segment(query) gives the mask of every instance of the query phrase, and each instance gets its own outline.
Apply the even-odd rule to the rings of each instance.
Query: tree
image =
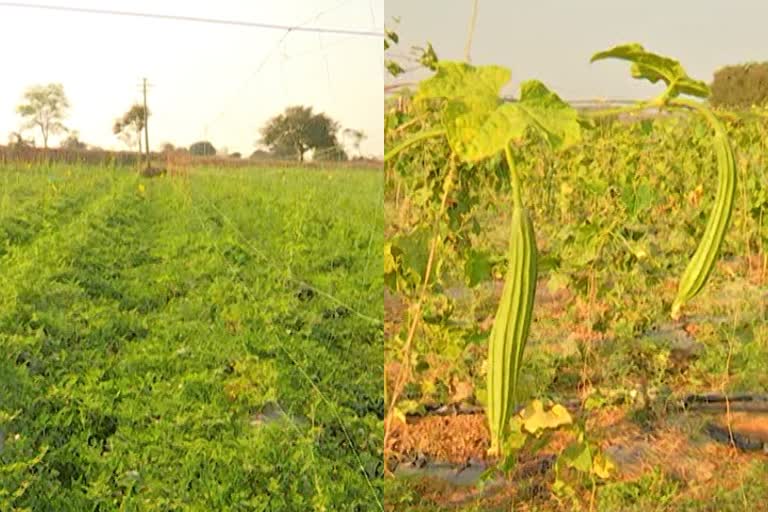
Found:
[[[257,149],[251,154],[249,158],[255,160],[267,160],[274,159],[276,156],[269,152],[262,149]]]
[[[195,143],[190,146],[189,151],[192,155],[199,156],[216,156],[216,149],[210,142],[206,141],[201,141]]]
[[[73,150],[84,150],[88,147],[86,144],[79,140],[79,133],[73,130],[65,140],[61,142],[60,146],[62,149]]]
[[[63,85],[53,83],[46,85],[38,85],[30,87],[24,93],[24,102],[17,107],[17,113],[26,119],[25,128],[31,128],[38,127],[41,132],[45,149],[47,149],[49,136],[66,130],[62,122],[66,116],[70,105],[64,92]]]
[[[116,120],[113,126],[113,133],[123,140],[129,148],[138,145],[138,152],[142,153],[142,147],[141,134],[144,129],[146,120],[149,112],[145,112],[144,106],[139,104],[134,104],[122,117]]]
[[[713,106],[720,106],[728,108],[749,108],[753,106],[762,106],[768,103],[768,62],[728,66],[720,69],[715,73],[713,82],[711,86],[711,95],[710,100]]]
[[[35,142],[34,139],[24,139],[22,132],[10,132],[8,139],[8,143],[9,147],[16,148],[31,148],[35,146]]]
[[[161,151],[164,153],[168,153],[176,151],[174,150],[176,149],[172,143],[166,142],[160,147],[162,147]]]
[[[341,145],[337,145],[330,148],[326,148],[315,151],[313,155],[313,160],[324,161],[347,161],[349,158],[347,154]]]
[[[319,150],[332,148],[338,145],[336,134],[339,128],[338,124],[323,113],[313,114],[311,107],[295,106],[288,108],[281,114],[269,120],[261,131],[262,138],[259,142],[269,147],[270,151],[277,156],[283,156],[294,155],[299,161],[303,163],[305,153],[310,150]]]
[[[343,133],[345,137],[349,137],[352,141],[353,146],[359,157],[363,157],[360,151],[360,146],[363,140],[367,139],[367,135],[361,130],[349,129],[345,129]]]

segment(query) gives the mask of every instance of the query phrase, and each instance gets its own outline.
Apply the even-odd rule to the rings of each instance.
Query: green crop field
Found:
[[[686,94],[706,98],[707,85],[689,78],[678,62],[649,53],[636,44],[597,54],[593,60],[614,56],[653,64],[653,71],[636,63],[632,76],[666,83],[667,89],[658,97],[614,110],[578,112],[535,79],[524,83],[515,101],[499,100],[497,91],[509,81],[508,69],[451,62],[430,63],[437,71],[403,99],[393,98],[386,110],[385,372],[387,413],[385,418],[386,504],[389,510],[423,511],[650,511],[759,510],[768,492],[768,373],[768,127],[765,109],[737,112],[714,109],[703,100],[677,99],[686,80]]]
[[[383,184],[380,171],[282,169],[193,170],[188,178],[143,179],[128,171],[66,166],[19,168],[0,168],[0,510],[60,511],[111,510],[237,510],[260,511],[339,510],[367,511],[382,508],[382,309]]]

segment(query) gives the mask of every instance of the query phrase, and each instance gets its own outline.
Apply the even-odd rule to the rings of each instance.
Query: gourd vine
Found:
[[[526,399],[520,392],[519,381],[536,290],[537,272],[537,248],[533,224],[525,207],[525,180],[515,162],[526,157],[519,148],[526,144],[544,143],[551,155],[582,143],[583,131],[592,129],[594,120],[654,109],[670,112],[692,112],[704,118],[713,133],[712,144],[717,157],[718,185],[715,204],[700,242],[679,281],[678,292],[669,310],[673,318],[680,318],[684,307],[702,291],[714,267],[732,216],[736,183],[736,166],[728,136],[719,115],[703,102],[680,98],[684,95],[706,100],[710,90],[705,83],[689,77],[679,61],[647,51],[640,44],[625,44],[595,54],[590,61],[618,59],[630,62],[632,77],[653,83],[662,82],[667,86],[660,95],[626,107],[589,112],[579,112],[537,79],[522,82],[517,100],[507,101],[499,95],[511,77],[510,70],[499,66],[473,66],[463,62],[437,61],[435,74],[419,84],[411,105],[418,113],[409,128],[421,125],[422,129],[394,139],[384,158],[388,166],[398,166],[398,157],[433,140],[443,140],[449,149],[448,160],[456,163],[444,177],[441,206],[435,218],[436,223],[444,222],[446,202],[472,166],[484,164],[505,170],[513,212],[510,233],[507,276],[489,338],[487,369],[488,385],[486,411],[491,437],[490,455],[505,456],[510,426],[520,402]],[[394,415],[398,415],[398,404],[411,361],[410,349],[419,324],[426,290],[432,279],[434,256],[438,245],[436,236],[430,240],[429,266],[423,274],[421,292],[412,312],[400,363],[404,369],[387,396],[387,419],[385,423],[385,444]],[[385,272],[395,272],[398,256],[388,247]]]

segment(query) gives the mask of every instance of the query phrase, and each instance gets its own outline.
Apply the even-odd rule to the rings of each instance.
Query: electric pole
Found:
[[[150,150],[149,146],[148,125],[148,121],[147,96],[147,79],[143,77],[143,95],[144,117],[144,128],[145,140],[146,162],[146,168],[150,168]]]

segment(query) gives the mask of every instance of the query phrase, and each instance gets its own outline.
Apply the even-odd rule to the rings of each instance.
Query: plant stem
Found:
[[[401,361],[402,367],[398,374],[387,409],[387,413],[385,421],[384,444],[385,450],[389,438],[395,407],[404,386],[410,365],[410,355],[416,330],[421,319],[423,304],[425,300],[432,271],[439,237],[439,225],[445,213],[448,198],[454,186],[456,164],[453,162],[443,184],[443,193],[439,212],[435,220],[434,233],[431,243],[423,280],[418,299],[414,306],[413,313],[406,340]]]
[[[465,46],[464,53],[464,61],[469,64],[471,60],[470,55],[473,38],[476,24],[478,9],[479,0],[473,0],[472,11],[469,24],[467,39]]]
[[[713,111],[701,103],[684,99],[674,99],[669,102],[669,105],[673,107],[680,107],[692,110],[703,116],[712,128],[716,128],[720,123]]]
[[[421,115],[410,120],[404,123],[396,128],[386,130],[392,133],[399,133],[404,131],[414,125],[425,120],[426,116],[425,115]]]
[[[505,145],[505,155],[509,169],[512,187],[513,202],[514,208],[523,208],[521,188],[521,182],[519,173],[515,165],[509,144]]]
[[[445,134],[445,130],[441,128],[420,132],[386,152],[384,160],[386,162],[390,160],[402,151],[412,145],[416,144],[425,139],[440,136]]]

